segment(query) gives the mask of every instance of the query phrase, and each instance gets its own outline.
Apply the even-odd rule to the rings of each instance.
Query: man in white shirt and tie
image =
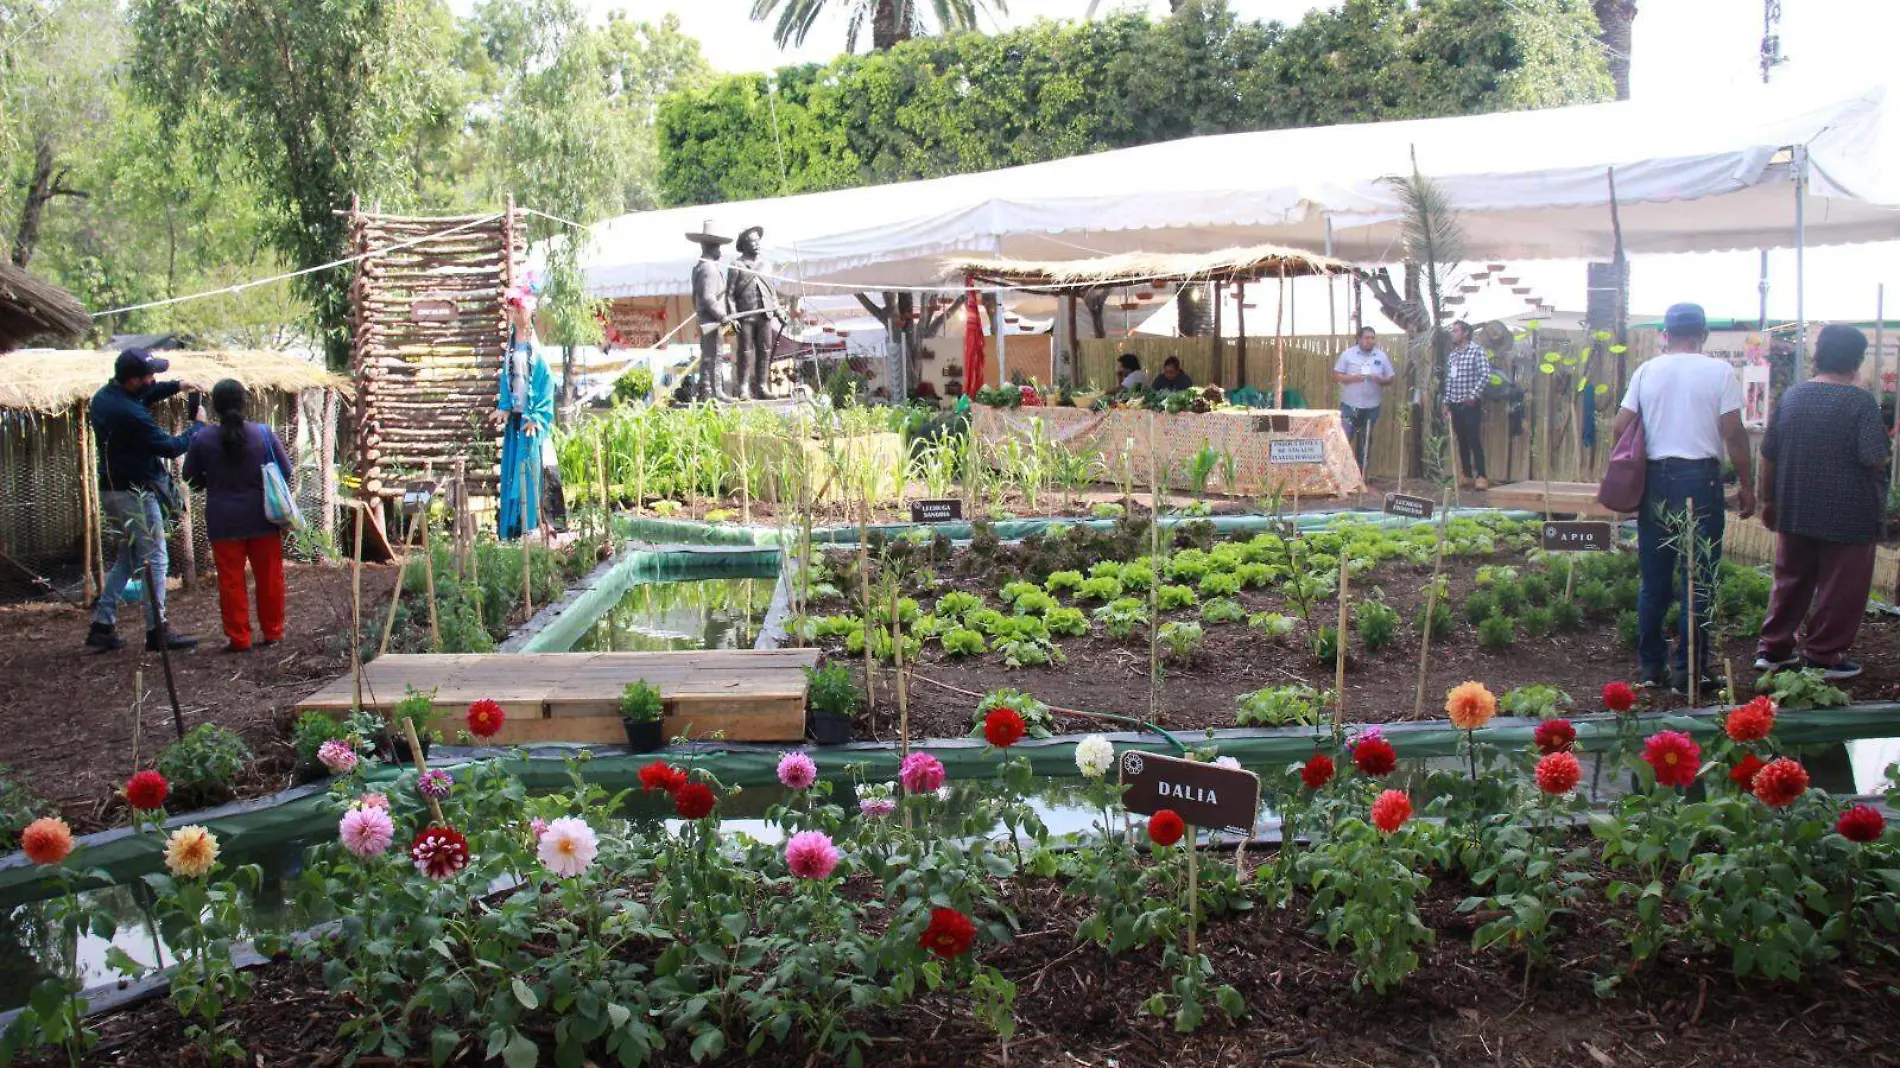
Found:
[[[1376,333],[1371,326],[1360,328],[1356,344],[1342,352],[1335,363],[1334,379],[1341,384],[1340,401],[1342,424],[1353,446],[1355,458],[1364,473],[1372,429],[1380,414],[1383,388],[1395,380],[1395,371],[1389,357],[1376,346]]]

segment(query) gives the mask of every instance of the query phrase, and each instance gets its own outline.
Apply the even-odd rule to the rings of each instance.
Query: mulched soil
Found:
[[[1585,620],[1582,630],[1533,639],[1519,628],[1516,644],[1501,653],[1483,650],[1461,608],[1481,564],[1525,565],[1521,556],[1501,553],[1491,557],[1445,560],[1455,621],[1451,639],[1433,641],[1426,667],[1423,707],[1415,717],[1421,652],[1415,621],[1424,614],[1422,591],[1431,570],[1391,560],[1353,582],[1350,592],[1355,602],[1377,590],[1401,616],[1400,636],[1392,646],[1370,653],[1353,640],[1346,678],[1347,718],[1361,723],[1443,718],[1443,693],[1465,680],[1481,680],[1497,694],[1536,682],[1569,692],[1581,712],[1595,710],[1602,685],[1613,680],[1635,680],[1634,652],[1621,643],[1612,616]],[[1124,639],[1110,637],[1096,622],[1088,636],[1056,638],[1065,664],[1009,669],[995,653],[960,659],[947,657],[936,643],[927,643],[916,665],[908,704],[911,737],[960,736],[969,733],[976,696],[1009,686],[1055,707],[1146,718],[1149,710],[1149,646],[1145,627]],[[1264,687],[1304,683],[1324,691],[1334,687],[1335,666],[1318,664],[1308,652],[1301,631],[1273,643],[1243,622],[1204,625],[1205,647],[1188,662],[1164,661],[1160,725],[1171,729],[1234,728],[1237,697]],[[1855,647],[1864,675],[1841,685],[1857,702],[1900,698],[1900,619],[1870,616]],[[988,605],[1007,611],[996,591],[1023,574],[1024,553],[1005,545],[986,563],[961,549],[951,564],[934,568],[946,586],[983,594]],[[879,670],[877,700],[871,716],[859,720],[860,738],[891,739],[899,733],[892,672]],[[1754,638],[1750,635],[1725,642],[1720,654],[1734,664],[1739,689],[1753,685]],[[1276,590],[1243,590],[1237,598],[1249,612],[1270,611],[1298,615]],[[1057,729],[1066,733],[1116,728],[1107,721],[1058,714]],[[846,655],[840,639],[820,643],[862,682],[864,657]],[[1684,707],[1686,699],[1661,690],[1644,692],[1648,708]],[[1316,603],[1314,623],[1337,623],[1337,598]],[[814,612],[850,612],[843,600],[815,606]],[[1198,620],[1197,608],[1163,614],[1165,619]],[[1094,609],[1065,594],[1061,602]]]
[[[160,655],[143,652],[143,631],[129,607],[122,612],[120,630],[126,649],[97,656],[82,646],[90,616],[57,600],[0,605],[0,732],[11,740],[2,759],[8,774],[58,809],[79,833],[127,822],[127,812],[116,792],[134,769],[150,766],[157,752],[175,737]],[[207,721],[241,732],[258,760],[237,792],[239,797],[260,796],[290,786],[293,756],[287,741],[292,707],[320,683],[349,670],[347,636],[350,628],[351,574],[349,568],[287,563],[288,633],[284,643],[242,655],[224,655],[215,580],[207,576],[191,590],[173,589],[167,599],[172,628],[201,638],[198,648],[171,657],[186,730]],[[362,579],[364,620],[380,620],[396,575],[394,567],[365,565]],[[134,699],[140,682],[144,692],[142,708]],[[135,748],[134,709],[139,723]]]
[[[1550,962],[1526,975],[1521,954],[1500,950],[1473,953],[1469,940],[1482,919],[1456,911],[1466,887],[1441,882],[1421,904],[1421,916],[1436,935],[1415,974],[1388,996],[1352,991],[1350,959],[1307,930],[1304,900],[1287,910],[1259,909],[1206,923],[1200,941],[1218,982],[1235,985],[1249,1009],[1231,1026],[1209,1005],[1209,1022],[1191,1035],[1176,1035],[1169,1020],[1144,1014],[1140,1005],[1172,980],[1156,945],[1114,957],[1073,937],[1090,906],[1051,881],[1024,879],[1006,890],[1021,932],[1009,945],[977,952],[1018,986],[1015,1036],[1006,1050],[972,1013],[967,993],[924,995],[900,1009],[868,1011],[856,1020],[872,1038],[866,1064],[967,1068],[976,1064],[1166,1066],[1346,1066],[1505,1065],[1511,1068],[1900,1065],[1900,1013],[1893,1012],[1892,993],[1900,978],[1888,946],[1872,963],[1831,965],[1813,970],[1802,983],[1737,982],[1722,959],[1706,959],[1674,945],[1623,982],[1611,998],[1596,997],[1592,980],[1624,965],[1628,948],[1600,902],[1558,923]],[[333,1065],[347,1052],[334,1036],[353,1008],[328,992],[315,966],[282,963],[265,968],[251,997],[227,1013],[225,1029],[261,1064]],[[134,1066],[200,1064],[171,1005],[153,1000],[94,1022],[104,1037],[87,1064]],[[721,1064],[802,1068],[831,1062],[796,1044],[744,1056],[737,1041]],[[551,1020],[540,1014],[525,1023],[548,1051]],[[480,1064],[480,1046],[470,1041],[449,1062]],[[677,1043],[658,1064],[689,1063]],[[364,1057],[358,1064],[411,1063]]]

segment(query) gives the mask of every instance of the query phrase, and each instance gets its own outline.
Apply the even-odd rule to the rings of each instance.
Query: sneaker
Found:
[[[1702,677],[1697,684],[1697,697],[1704,699],[1718,699],[1724,688],[1724,682],[1709,675],[1705,669]],[[1686,696],[1689,691],[1689,675],[1687,669],[1672,669],[1670,676],[1670,688],[1672,692]]]
[[[117,636],[113,627],[97,623],[92,623],[84,642],[85,647],[101,653],[123,649],[125,642]]]
[[[1660,688],[1669,684],[1669,671],[1663,667],[1644,667],[1639,669],[1638,678],[1638,686],[1645,689],[1654,688]]]
[[[249,654],[252,650],[252,646],[239,646],[235,644],[227,642],[221,651],[225,654]]]
[[[1798,665],[1801,661],[1800,657],[1791,653],[1787,656],[1777,657],[1764,652],[1758,655],[1754,663],[1754,669],[1760,672],[1770,672],[1784,670]]]
[[[1821,664],[1811,659],[1803,661],[1803,669],[1819,670],[1826,681],[1836,681],[1854,678],[1862,673],[1862,667],[1858,663],[1844,659],[1832,665]]]
[[[195,648],[199,643],[199,639],[187,635],[171,632],[165,635],[165,649],[173,651],[181,651]],[[159,630],[150,628],[146,633],[146,652],[160,652]]]

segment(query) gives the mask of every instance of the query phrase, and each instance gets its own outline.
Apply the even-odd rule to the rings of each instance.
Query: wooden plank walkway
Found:
[[[410,688],[433,691],[441,731],[450,739],[463,727],[462,717],[470,703],[485,698],[497,701],[508,715],[497,744],[544,742],[625,743],[625,733],[617,714],[619,698],[627,684],[643,679],[660,689],[665,709],[665,736],[707,737],[717,733],[732,741],[797,741],[804,736],[807,683],[803,669],[817,665],[818,650],[783,649],[623,653],[526,653],[386,655],[363,667],[364,708],[387,713]],[[304,699],[297,708],[343,715],[355,705],[352,677],[344,674]]]

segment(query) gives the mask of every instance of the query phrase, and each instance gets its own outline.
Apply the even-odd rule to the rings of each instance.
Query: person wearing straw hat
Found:
[[[734,377],[734,396],[767,399],[766,382],[772,345],[772,328],[775,324],[781,329],[786,321],[774,291],[763,276],[766,266],[759,255],[763,227],[754,225],[741,231],[736,242],[738,258],[728,272],[728,304],[735,330]]]
[[[732,318],[725,273],[719,263],[723,246],[733,242],[713,220],[707,220],[700,231],[686,234],[687,239],[699,244],[702,253],[692,270],[692,290],[700,334],[701,360],[695,383],[695,400],[730,399],[720,379],[720,329]]]

